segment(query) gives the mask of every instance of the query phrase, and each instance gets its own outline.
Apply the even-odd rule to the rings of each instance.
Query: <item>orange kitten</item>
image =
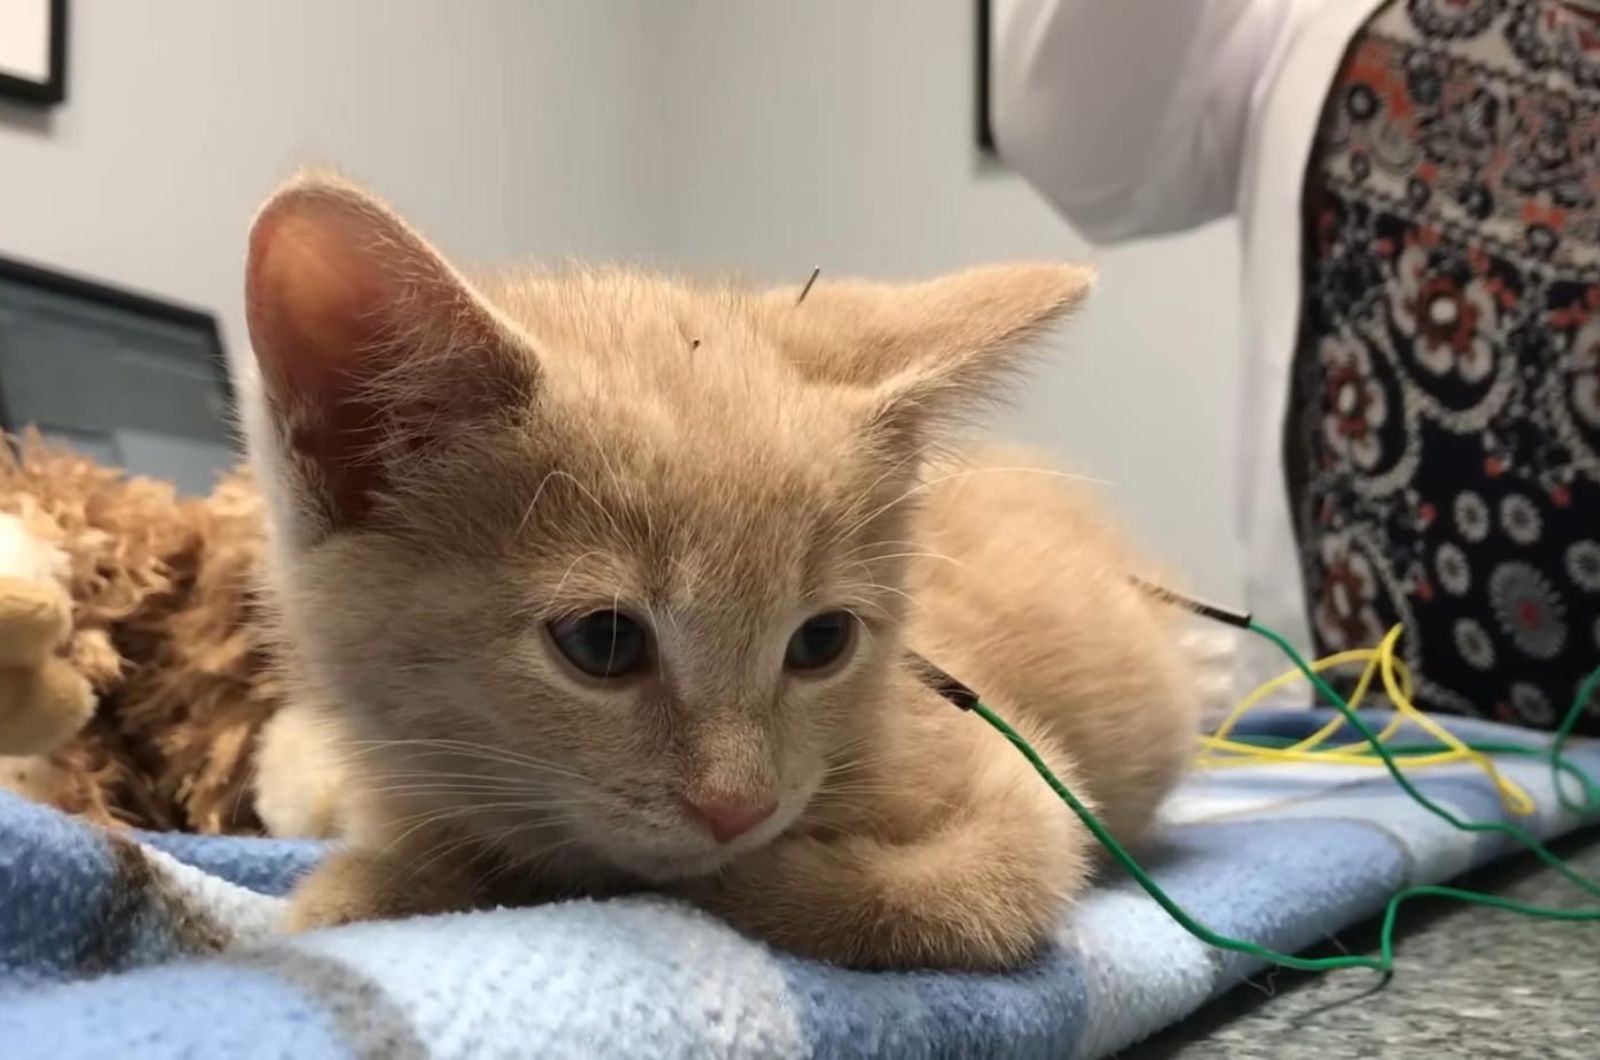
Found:
[[[1196,705],[1167,617],[1126,583],[1137,562],[1075,484],[1014,454],[949,455],[950,430],[995,395],[1039,333],[1080,303],[1090,284],[1085,270],[1053,264],[984,268],[904,287],[823,280],[798,305],[796,288],[763,293],[624,272],[510,273],[468,281],[385,207],[343,182],[309,176],[278,192],[251,233],[246,300],[260,379],[244,381],[251,450],[273,508],[274,578],[304,716],[330,725],[276,725],[288,741],[337,727],[349,820],[345,844],[294,896],[293,927],[655,887],[687,896],[776,946],[849,965],[1005,967],[1028,958],[1087,884],[1094,841],[1003,738],[939,697],[914,676],[908,646],[958,676],[1016,724],[1124,840],[1137,838],[1191,753]]]

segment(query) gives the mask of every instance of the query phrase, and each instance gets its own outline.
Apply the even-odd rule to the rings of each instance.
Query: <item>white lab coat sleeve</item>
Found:
[[[1087,238],[1103,244],[1190,228],[1235,210],[1247,134],[1256,102],[1301,0],[995,0],[991,71],[991,119],[999,152]]]

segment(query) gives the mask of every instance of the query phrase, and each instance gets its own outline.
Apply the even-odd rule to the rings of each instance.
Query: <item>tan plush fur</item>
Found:
[[[700,902],[750,933],[797,952],[854,966],[1010,966],[1029,957],[1085,884],[1094,863],[1094,841],[1006,742],[929,690],[906,660],[910,646],[966,681],[1019,727],[1125,840],[1137,839],[1191,751],[1195,701],[1164,614],[1125,580],[1140,564],[1076,483],[1015,453],[963,453],[952,430],[993,398],[1038,334],[1079,303],[1089,286],[1082,269],[1053,265],[996,266],[903,286],[824,280],[797,306],[797,288],[766,293],[619,271],[498,274],[469,283],[387,209],[351,186],[315,175],[293,182],[266,205],[252,232],[246,301],[261,378],[243,380],[251,448],[272,508],[273,573],[299,721],[284,738],[337,741],[347,844],[295,894],[292,927],[658,886]],[[652,637],[653,667],[627,679],[584,678],[554,648],[547,623],[608,608],[636,615]],[[814,673],[785,670],[785,643],[808,617],[842,609],[855,617],[854,641],[840,662]],[[749,833],[720,844],[689,807],[708,800],[778,808]]]
[[[31,532],[66,556],[64,584],[71,601],[71,630],[60,660],[91,687],[98,704],[83,728],[47,756],[0,758],[0,785],[106,825],[209,832],[260,832],[247,788],[257,731],[278,707],[282,694],[252,601],[262,540],[262,504],[247,475],[230,475],[206,498],[180,498],[169,483],[129,475],[62,448],[48,446],[34,433],[0,446],[0,511],[20,517]]]

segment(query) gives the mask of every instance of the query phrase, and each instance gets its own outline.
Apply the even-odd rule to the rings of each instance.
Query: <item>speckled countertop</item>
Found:
[[[1271,1057],[1419,1060],[1456,1057],[1600,1060],[1600,924],[1552,922],[1453,904],[1417,902],[1402,910],[1397,975],[1388,986],[1374,993],[1374,974],[1357,970],[1310,976],[1279,972],[1263,976],[1199,1012],[1188,1021],[1122,1055],[1133,1060],[1249,1060]],[[1464,881],[1464,885],[1537,904],[1571,908],[1594,904],[1529,857],[1500,863]],[[1600,831],[1593,830],[1554,848],[1588,878],[1600,880]],[[1366,953],[1377,939],[1376,924],[1344,934],[1342,944]]]

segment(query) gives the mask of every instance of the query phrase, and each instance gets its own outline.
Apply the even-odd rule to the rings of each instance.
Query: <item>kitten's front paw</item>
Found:
[[[270,835],[279,838],[333,839],[344,833],[352,788],[331,723],[302,704],[293,703],[278,711],[261,730],[256,749],[254,789],[256,811]]]
[[[876,969],[933,967],[1002,970],[1023,964],[1038,951],[1062,903],[1060,895],[986,893],[979,885],[982,877],[950,878],[926,856],[936,852],[918,845],[888,846],[862,836],[827,842],[806,837],[784,840],[742,858],[718,878],[693,883],[678,893],[725,920],[741,932],[796,955],[848,967]]]
[[[297,933],[369,919],[383,919],[392,914],[379,900],[380,893],[363,856],[337,851],[297,886],[291,896],[283,927],[288,933]]]
[[[419,874],[415,866],[393,856],[353,850],[336,851],[294,890],[283,924],[284,931],[295,933],[369,920],[398,919],[422,914],[465,910],[472,906],[470,884],[440,871]]]

